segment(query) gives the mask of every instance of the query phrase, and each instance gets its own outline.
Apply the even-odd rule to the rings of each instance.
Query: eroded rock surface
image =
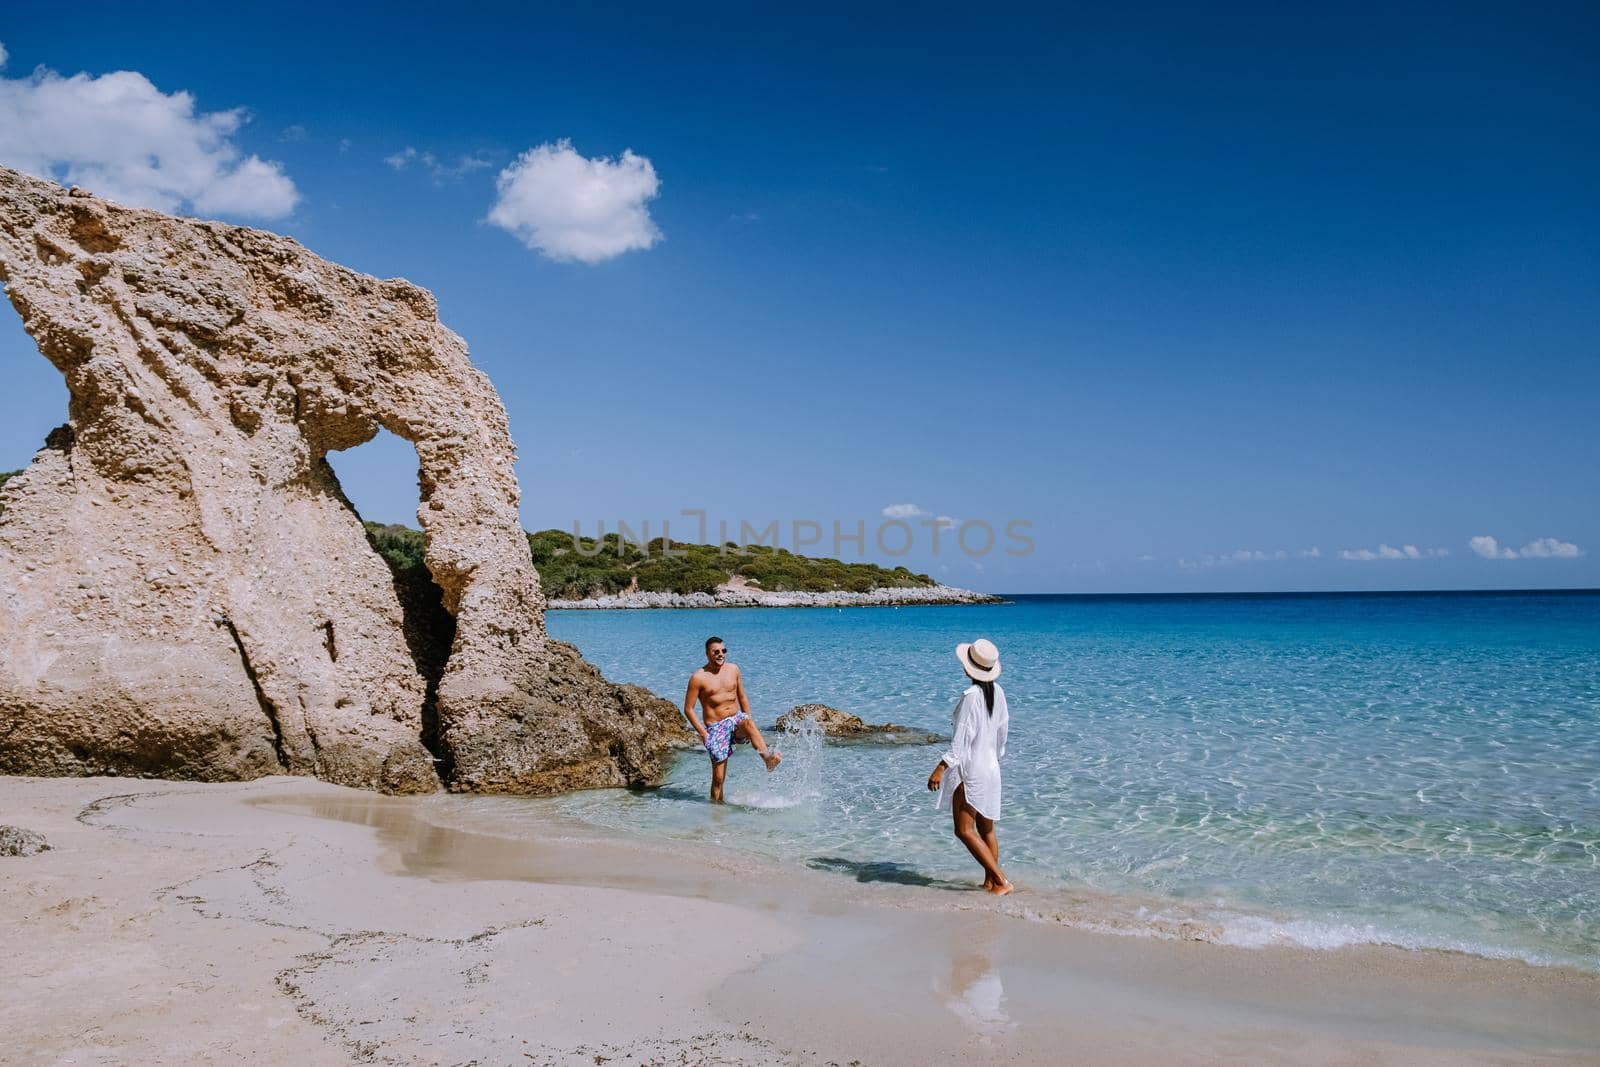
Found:
[[[45,836],[39,832],[14,826],[0,826],[0,856],[17,857],[31,856],[50,849]]]
[[[478,791],[533,791],[654,781],[661,747],[682,732],[676,709],[639,689],[609,685],[568,646],[546,640],[538,581],[517,516],[519,494],[505,412],[490,382],[470,364],[463,341],[439,323],[432,295],[402,280],[378,280],[321,260],[291,239],[260,231],[127,209],[0,167],[0,278],[25,327],[67,381],[70,416],[28,468],[0,490],[0,773],[145,775],[220,780],[289,772],[394,792],[432,791],[440,785]],[[416,446],[432,609],[375,555],[325,456],[372,439],[382,426]]]

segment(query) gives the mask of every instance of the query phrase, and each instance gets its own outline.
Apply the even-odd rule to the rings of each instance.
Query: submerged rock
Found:
[[[935,744],[948,740],[940,735],[894,724],[869,724],[853,714],[819,703],[808,703],[797,706],[777,719],[776,728],[782,730],[796,729],[805,720],[813,720],[829,740],[850,743],[906,744]]]
[[[438,322],[433,296],[402,279],[377,280],[318,258],[289,237],[125,208],[0,167],[0,281],[41,351],[66,378],[69,419],[0,496],[0,774],[111,774],[222,780],[289,772],[398,793],[453,789],[519,792],[658,781],[657,751],[682,735],[681,717],[668,701],[606,682],[569,647],[546,639],[539,584],[519,522],[513,448],[499,395],[468,359],[464,341]],[[395,574],[373,550],[326,457],[371,440],[382,427],[415,445],[426,573]]]
[[[51,849],[44,835],[38,832],[13,826],[0,826],[0,856],[31,856]]]

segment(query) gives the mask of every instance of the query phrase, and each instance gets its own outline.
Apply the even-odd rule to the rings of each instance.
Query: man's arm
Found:
[[[697,672],[689,681],[684,704],[684,713],[703,743],[707,741],[708,737],[707,731],[694,711],[694,707],[700,696],[700,685]]]
[[[746,694],[742,678],[742,672],[737,672],[736,676],[737,698],[740,709],[747,715],[751,715],[750,703]],[[738,671],[737,666],[734,671]]]

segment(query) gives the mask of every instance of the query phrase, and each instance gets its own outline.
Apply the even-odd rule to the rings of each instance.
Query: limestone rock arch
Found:
[[[438,789],[440,777],[454,790],[541,792],[574,786],[652,783],[661,776],[660,753],[682,734],[674,708],[640,689],[606,683],[571,647],[546,638],[539,585],[518,518],[519,491],[505,410],[490,382],[469,361],[464,341],[439,323],[432,295],[402,279],[377,280],[318,258],[292,239],[256,230],[129,209],[0,167],[0,282],[41,351],[66,379],[69,419],[0,498],[0,773],[129,774],[224,780],[287,772],[402,793]],[[370,440],[381,426],[416,446],[427,566],[454,628],[442,677],[425,678],[406,640],[408,623],[393,575],[372,549],[325,456]],[[432,753],[422,744],[424,703],[438,713]]]

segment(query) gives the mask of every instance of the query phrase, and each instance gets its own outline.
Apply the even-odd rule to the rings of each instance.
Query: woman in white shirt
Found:
[[[1001,897],[1013,890],[999,865],[999,849],[995,826],[1001,808],[1001,781],[999,762],[1005,751],[1009,715],[1004,692],[995,682],[1001,671],[997,647],[984,638],[957,646],[955,655],[974,684],[965,690],[953,714],[951,746],[927,780],[928,789],[939,793],[937,808],[952,811],[955,835],[985,870],[984,890]]]

